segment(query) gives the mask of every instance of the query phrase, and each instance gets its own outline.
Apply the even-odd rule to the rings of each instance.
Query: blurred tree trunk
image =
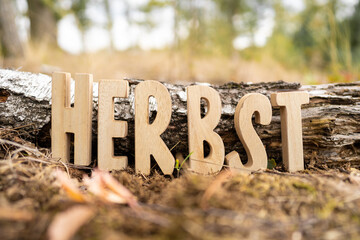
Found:
[[[36,44],[41,44],[43,43],[52,45],[57,47],[57,21],[56,12],[52,8],[50,4],[52,1],[48,4],[44,1],[40,0],[27,0],[28,4],[28,11],[30,22],[30,33],[32,42]]]
[[[360,47],[360,1],[356,4],[355,11],[353,15],[350,19],[350,24],[351,42],[351,47],[354,49]]]
[[[0,0],[0,39],[1,49],[6,61],[8,59],[20,58],[24,56],[24,53],[21,41],[20,41],[15,20],[15,9],[14,11],[13,1],[9,0]]]
[[[78,28],[79,28],[81,35],[82,51],[84,54],[87,50],[86,41],[86,33],[87,31],[90,27],[92,22],[89,16],[87,16],[86,11],[87,6],[89,2],[89,0],[72,0],[72,4],[71,9],[76,19]]]
[[[113,35],[112,37],[113,21],[111,12],[111,8],[109,0],[105,0],[104,2],[105,10],[107,21],[106,28],[108,32],[109,36],[109,49],[112,53],[113,52],[115,48],[114,46]]]

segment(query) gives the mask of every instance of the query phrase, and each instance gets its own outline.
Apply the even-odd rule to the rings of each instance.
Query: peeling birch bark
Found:
[[[238,152],[243,161],[247,159],[244,149],[236,134],[234,123],[234,115],[236,106],[240,98],[248,93],[260,93],[269,97],[271,93],[282,91],[295,91],[299,90],[308,91],[310,96],[310,104],[304,105],[302,111],[303,138],[305,163],[315,162],[320,164],[335,165],[350,162],[355,166],[360,166],[360,82],[344,84],[333,84],[301,86],[297,83],[288,83],[281,81],[266,83],[229,83],[219,86],[207,84],[219,92],[222,102],[222,115],[219,123],[215,130],[222,138],[225,146],[226,154],[234,150]],[[22,126],[30,133],[29,140],[37,143],[41,146],[50,147],[51,80],[50,76],[0,69],[0,126],[12,128]],[[179,152],[186,156],[188,152],[187,111],[186,94],[185,90],[188,85],[180,85],[164,83],[170,93],[172,100],[172,117],[169,127],[161,136],[164,141],[169,148],[175,146],[172,151],[174,155]],[[130,91],[129,97],[125,99],[117,99],[115,106],[115,119],[127,121],[129,129],[127,138],[115,139],[115,155],[129,156],[129,161],[133,161],[134,152],[134,88],[143,80],[125,79],[129,81]],[[265,146],[269,158],[281,161],[280,113],[278,108],[273,108],[273,117],[269,126],[255,125],[256,130]],[[94,86],[93,113],[93,142],[95,147],[97,139],[97,123],[98,93],[97,82]],[[150,100],[150,118],[156,110],[156,101]]]

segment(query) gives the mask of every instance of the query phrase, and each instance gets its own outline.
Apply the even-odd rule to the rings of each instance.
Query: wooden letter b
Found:
[[[211,88],[206,86],[201,86],[191,86],[187,88],[188,126],[189,152],[193,154],[190,157],[190,168],[195,172],[203,174],[215,173],[221,170],[224,160],[224,155],[225,153],[223,141],[219,135],[213,131],[220,119],[221,115],[221,100],[218,92]],[[201,119],[201,99],[204,99],[207,103],[207,114]],[[210,153],[205,159],[204,155],[204,140],[210,145]]]

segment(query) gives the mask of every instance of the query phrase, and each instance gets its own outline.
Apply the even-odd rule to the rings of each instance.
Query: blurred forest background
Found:
[[[215,83],[228,82],[253,82],[283,80],[288,81],[298,81],[304,84],[313,84],[329,82],[349,82],[359,80],[360,46],[360,0],[103,0],[0,0],[0,67],[50,74],[54,71],[81,72],[93,73],[95,80],[99,78],[120,78],[127,77],[177,82],[186,81],[203,81]]]

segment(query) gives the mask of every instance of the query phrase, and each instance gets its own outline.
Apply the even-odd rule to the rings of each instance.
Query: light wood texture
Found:
[[[214,131],[222,137],[225,147],[226,153],[236,150],[242,160],[247,158],[244,148],[235,130],[234,117],[236,107],[241,97],[248,93],[260,93],[270,97],[271,93],[286,91],[308,91],[311,103],[302,105],[302,119],[304,156],[305,166],[335,167],[340,168],[347,164],[359,169],[360,137],[360,82],[300,86],[300,84],[280,81],[265,83],[231,83],[210,86],[220,93],[222,104],[222,114],[221,119]],[[41,147],[50,148],[51,84],[51,77],[41,74],[0,69],[0,97],[5,102],[0,102],[0,123],[2,132],[15,128],[23,137]],[[172,151],[175,155],[178,151],[185,156],[189,153],[188,144],[187,109],[186,85],[165,83],[172,99],[172,112],[171,121],[168,128],[161,136],[168,147],[176,146]],[[129,98],[119,98],[119,103],[115,105],[116,111],[114,116],[128,122],[128,135],[125,139],[116,140],[115,151],[129,157],[129,162],[131,161],[135,152],[134,135],[134,89],[142,80],[133,80],[128,80],[130,87]],[[273,116],[271,124],[265,126],[259,125],[253,126],[266,147],[268,157],[275,159],[278,164],[282,164],[282,156],[280,111],[279,107],[273,107]],[[93,114],[93,147],[97,142],[97,116]],[[97,110],[97,89],[93,97],[94,114]]]
[[[100,80],[99,84],[98,113],[98,168],[102,170],[118,170],[125,169],[128,164],[128,160],[127,156],[114,156],[114,143],[113,138],[123,138],[127,136],[128,132],[128,126],[126,121],[114,120],[114,98],[126,98],[129,94],[129,86],[128,81],[122,80]]]
[[[191,170],[197,173],[206,174],[216,173],[220,171],[223,165],[225,152],[222,139],[218,134],[213,131],[219,122],[221,115],[221,100],[218,92],[212,88],[207,86],[189,86],[187,89],[187,100],[188,122],[188,131],[189,153],[192,153],[189,159]],[[207,103],[207,111],[205,116],[201,119],[201,99],[204,99]],[[206,158],[204,155],[204,147],[203,143],[205,141],[210,145],[210,153]]]
[[[304,169],[303,144],[302,130],[302,126],[301,105],[309,103],[309,93],[300,91],[302,92],[289,92],[275,93],[271,94],[271,102],[273,106],[280,106],[281,129],[282,149],[282,157],[286,170],[292,172],[302,170]]]
[[[170,122],[172,111],[171,97],[166,87],[159,82],[150,80],[138,84],[135,90],[135,165],[136,171],[145,174],[150,174],[151,154],[164,174],[169,175],[174,171],[175,159],[166,145],[160,136],[167,128]],[[156,99],[157,109],[156,117],[150,125],[149,116],[149,99],[152,95]]]
[[[52,86],[52,121],[51,132],[52,138],[51,142],[52,146],[52,156],[55,158],[61,158],[62,161],[69,162],[70,160],[70,138],[68,133],[74,133],[74,164],[79,165],[88,165],[91,163],[92,119],[92,104],[93,84],[92,75],[88,74],[75,74],[75,96],[74,107],[71,107],[70,89],[71,77],[70,73],[58,73],[53,73]]]
[[[272,119],[272,108],[269,99],[264,95],[257,93],[250,93],[241,98],[236,108],[234,118],[235,128],[238,136],[246,151],[248,159],[247,163],[243,166],[239,154],[235,151],[230,152],[232,153],[227,154],[226,159],[232,172],[242,172],[245,170],[249,172],[267,168],[268,157],[264,146],[260,138],[256,132],[252,124],[252,116],[255,115],[255,123],[263,125],[269,125]]]

